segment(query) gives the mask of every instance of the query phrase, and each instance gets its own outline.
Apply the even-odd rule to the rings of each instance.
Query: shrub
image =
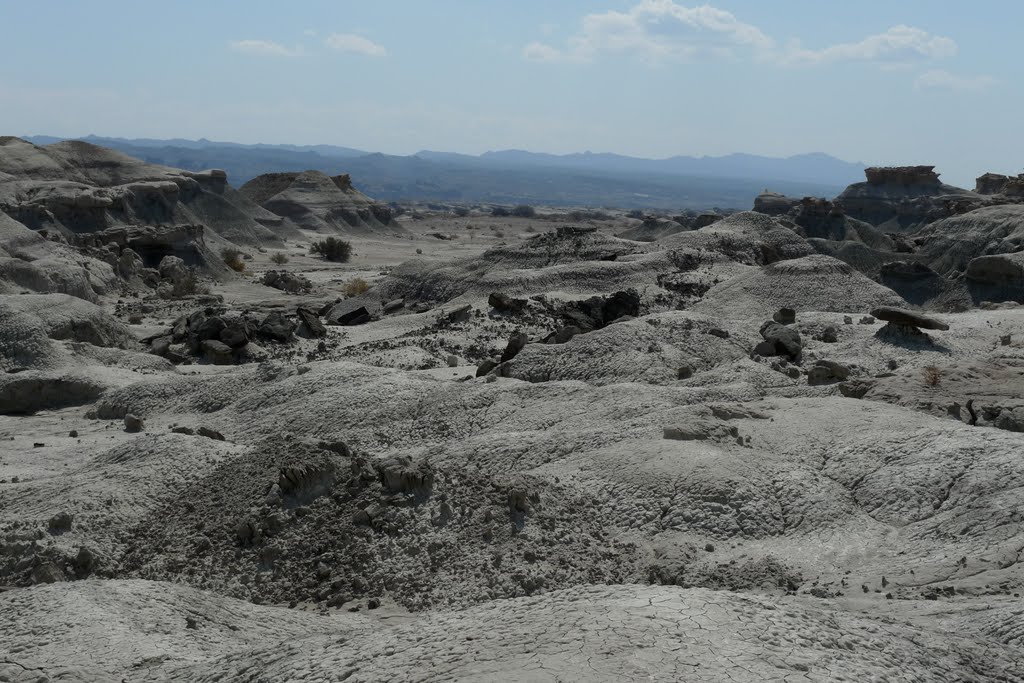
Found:
[[[421,255],[422,255],[423,252],[421,248],[417,248],[416,250],[416,254]]]
[[[536,215],[536,211],[531,205],[516,205],[510,212],[513,216],[525,218],[531,218]]]
[[[289,262],[289,257],[285,254],[280,252],[276,252],[270,257],[270,261],[275,264],[279,265],[283,265]]]
[[[462,206],[454,207],[454,215],[461,217],[467,217],[470,213],[470,208]]]
[[[364,279],[356,277],[346,282],[343,288],[344,293],[348,297],[352,297],[360,295],[368,291],[370,286]]]
[[[926,366],[923,370],[923,376],[924,382],[927,386],[934,387],[939,385],[941,378],[940,370],[934,366]]]
[[[491,208],[491,215],[498,217],[505,217],[510,215],[509,209],[500,206],[496,206]]]
[[[329,261],[344,263],[350,260],[352,248],[350,243],[335,237],[330,237],[315,242],[310,246],[311,253],[321,256]]]
[[[197,270],[193,267],[188,267],[183,276],[173,282],[170,293],[171,298],[177,299],[198,294],[209,293],[205,288],[201,286],[199,276]]]
[[[233,270],[237,272],[241,272],[245,270],[245,265],[242,252],[236,248],[226,247],[221,250],[221,256],[225,264]]]

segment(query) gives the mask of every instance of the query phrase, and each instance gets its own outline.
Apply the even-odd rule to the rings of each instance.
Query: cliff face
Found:
[[[1024,198],[1024,174],[1013,176],[991,173],[986,173],[976,179],[976,185],[975,192],[984,195],[1002,195],[1009,198]]]
[[[280,246],[280,237],[274,232],[285,228],[280,218],[248,201],[228,184],[226,174],[220,170],[192,172],[151,164],[115,151],[80,141],[67,141],[45,146],[34,145],[18,138],[0,138],[0,211],[30,228],[60,234],[70,240],[79,235],[130,226],[205,225],[209,237],[251,246]]]
[[[390,208],[371,199],[354,188],[350,176],[346,174],[331,177],[317,171],[308,171],[300,173],[275,173],[258,176],[241,187],[240,192],[251,201],[278,216],[288,219],[303,229],[325,234],[359,235],[386,234],[401,234],[406,232],[395,220]]]
[[[942,183],[933,166],[910,166],[906,167],[876,167],[865,169],[866,182],[851,185],[835,199],[835,204],[848,216],[881,228],[889,232],[908,232],[930,222],[969,211],[986,204],[987,200],[977,193]]]

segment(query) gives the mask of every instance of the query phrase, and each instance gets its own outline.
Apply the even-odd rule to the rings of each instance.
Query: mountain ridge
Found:
[[[385,201],[416,200],[594,206],[615,206],[626,208],[700,209],[709,207],[744,208],[764,187],[794,196],[832,196],[863,177],[864,164],[843,161],[819,151],[780,158],[738,153],[717,157],[675,156],[657,160],[602,152],[586,152],[562,155],[516,150],[495,150],[476,155],[426,150],[405,157],[330,145],[291,145],[227,143],[207,140],[110,138],[91,135],[79,139],[120,151],[152,163],[191,170],[223,168],[237,186],[265,173],[316,170],[331,175],[350,173],[361,191]],[[62,139],[52,136],[25,136],[26,140],[46,146]]]

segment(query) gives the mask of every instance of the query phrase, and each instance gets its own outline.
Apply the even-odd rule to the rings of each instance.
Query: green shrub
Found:
[[[273,254],[270,258],[271,262],[278,265],[283,265],[288,263],[289,259],[287,255],[280,252],[278,252]]]
[[[311,253],[321,256],[329,261],[342,263],[350,261],[352,249],[350,242],[334,237],[329,237],[313,243],[310,248]]]

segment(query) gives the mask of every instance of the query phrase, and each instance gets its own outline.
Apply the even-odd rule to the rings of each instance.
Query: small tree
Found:
[[[469,216],[470,212],[470,208],[463,206],[458,206],[454,208],[454,214],[459,217],[465,217]]]
[[[512,216],[524,218],[533,218],[536,214],[535,209],[529,205],[522,204],[514,207],[510,212]]]
[[[321,256],[329,261],[342,263],[350,261],[352,249],[350,242],[334,237],[329,237],[313,243],[310,248],[311,253]]]
[[[505,207],[500,206],[496,206],[491,209],[491,215],[497,217],[506,217],[510,215],[510,211]]]

